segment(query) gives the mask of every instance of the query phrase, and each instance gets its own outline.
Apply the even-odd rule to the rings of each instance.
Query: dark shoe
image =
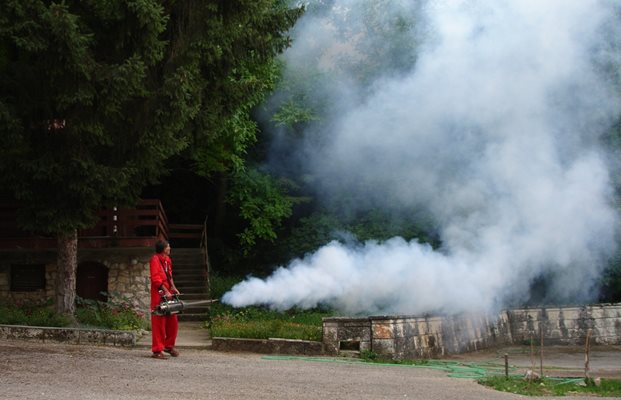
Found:
[[[164,349],[164,353],[165,352],[169,354],[173,357],[177,357],[179,356],[179,352],[174,349]]]
[[[152,354],[152,358],[161,359],[167,359],[168,357],[161,352],[156,352]]]

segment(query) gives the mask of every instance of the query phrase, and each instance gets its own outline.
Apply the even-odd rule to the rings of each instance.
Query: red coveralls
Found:
[[[178,331],[178,322],[177,315],[159,316],[151,314],[152,336],[152,352],[156,353],[168,349],[174,348]],[[172,263],[170,258],[166,255],[162,253],[160,254],[156,253],[151,257],[150,264],[151,288],[151,311],[153,311],[160,302],[161,296],[158,292],[161,286],[164,285],[168,291],[172,293],[172,290],[166,274],[165,269],[169,270],[168,273],[172,278]]]

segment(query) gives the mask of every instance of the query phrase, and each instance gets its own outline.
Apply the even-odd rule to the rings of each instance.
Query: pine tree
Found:
[[[302,11],[289,9],[280,1],[250,1],[60,0],[4,0],[0,5],[0,133],[5,140],[0,152],[0,182],[20,202],[19,223],[24,229],[52,234],[58,237],[57,312],[74,314],[75,276],[77,265],[77,231],[94,223],[97,210],[107,205],[135,203],[144,186],[154,182],[162,174],[165,160],[187,148],[189,143],[221,150],[212,159],[234,158],[234,149],[227,148],[226,143],[247,140],[239,137],[247,132],[225,130],[233,121],[247,118],[249,99],[265,88],[262,75],[257,81],[244,82],[247,72],[264,68],[288,43],[286,32]]]

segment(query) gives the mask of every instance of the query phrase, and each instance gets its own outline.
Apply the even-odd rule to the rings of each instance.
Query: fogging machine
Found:
[[[157,306],[152,312],[153,315],[163,316],[172,315],[180,313],[184,310],[192,306],[211,304],[219,301],[216,299],[203,300],[188,302],[190,301],[183,301],[179,299],[178,295],[174,295],[172,299],[168,299],[166,296],[162,295],[160,302]]]

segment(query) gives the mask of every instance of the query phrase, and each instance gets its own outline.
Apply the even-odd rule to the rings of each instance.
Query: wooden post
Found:
[[[586,339],[585,350],[585,379],[588,381],[590,378],[590,368],[589,364],[590,360],[590,339],[592,332],[590,328],[587,333]]]
[[[508,355],[506,352],[504,355],[505,373],[505,377],[508,381],[509,378],[508,367]]]
[[[543,358],[544,340],[544,336],[543,325],[541,321],[539,325],[540,329],[540,378],[543,379]]]
[[[533,331],[531,331],[530,334],[530,355],[531,367],[531,371],[534,371],[535,366],[534,353],[534,344]]]

